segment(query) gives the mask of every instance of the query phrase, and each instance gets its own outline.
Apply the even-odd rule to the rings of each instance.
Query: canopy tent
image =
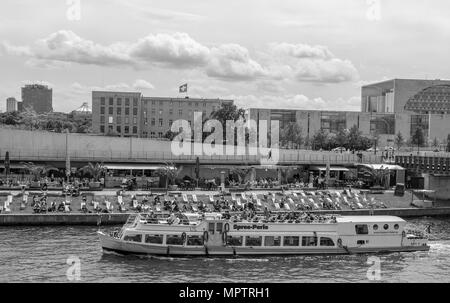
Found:
[[[323,171],[327,171],[327,169],[324,165],[324,167],[318,166],[311,166],[310,169],[312,171],[318,171],[322,172]],[[339,171],[348,172],[349,170],[348,168],[340,167],[331,167],[330,166],[329,171]]]
[[[406,169],[398,165],[382,164],[358,164],[358,166],[360,166],[368,168],[374,170],[388,169],[391,170],[404,170]]]
[[[105,168],[109,170],[157,170],[162,169],[166,166],[161,165],[157,165],[139,164],[104,164]],[[172,169],[176,169],[175,167],[171,167]]]

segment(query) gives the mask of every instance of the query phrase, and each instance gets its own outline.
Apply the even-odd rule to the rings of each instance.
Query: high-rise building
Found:
[[[9,97],[11,98],[7,98],[6,103],[6,112],[13,112],[18,110],[17,105],[18,107],[18,104],[17,100],[13,97]]]
[[[94,91],[92,94],[92,125],[94,133],[106,134],[110,133],[126,137],[162,138],[170,129],[173,122],[180,119],[188,121],[192,124],[194,117],[194,112],[201,112],[203,117],[208,117],[214,111],[220,108],[223,103],[233,103],[232,100],[212,99],[184,98],[143,97],[141,93],[135,92],[106,92]]]
[[[22,105],[23,109],[28,108],[32,108],[38,113],[47,113],[53,111],[52,102],[52,89],[48,88],[48,86],[36,84],[31,85],[27,85],[22,88]]]

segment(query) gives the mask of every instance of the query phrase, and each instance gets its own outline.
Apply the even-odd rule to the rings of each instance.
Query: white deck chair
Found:
[[[138,207],[138,203],[137,199],[133,199],[132,204],[134,209]]]
[[[65,201],[65,205],[70,205],[71,203],[70,198],[67,196],[66,195]]]
[[[257,194],[253,192],[252,195],[252,196],[256,201],[257,197]]]
[[[111,202],[107,201],[105,201],[106,207],[106,208],[108,211],[112,211],[112,209]]]
[[[4,201],[3,211],[6,212],[11,212],[10,206],[7,201]]]
[[[245,200],[247,199],[246,195],[243,191],[241,194],[242,199]]]
[[[302,206],[306,206],[306,203],[304,199],[302,198],[301,197],[300,202],[302,205]]]
[[[306,195],[303,191],[300,193],[302,197],[306,197]]]
[[[309,193],[313,196],[317,196],[316,195],[314,191],[312,191]]]
[[[24,194],[22,198],[22,202],[26,204],[27,204],[29,194],[28,196],[28,194]]]
[[[93,201],[94,210],[95,209],[97,209],[99,205],[99,202]]]
[[[295,203],[293,199],[292,198],[288,198],[289,203],[292,203],[290,204],[295,205]]]
[[[123,196],[119,196],[117,197],[118,201],[118,204],[122,206],[123,206],[124,202],[123,201]]]
[[[161,210],[161,206],[159,204],[155,205],[155,207],[156,211],[160,212]]]
[[[332,204],[333,203],[332,198],[331,200],[328,196],[326,199],[326,201]]]
[[[237,198],[236,201],[237,205],[241,207],[242,205],[240,198]]]
[[[232,193],[231,195],[231,199],[234,201],[236,201],[236,197],[235,193]]]
[[[290,206],[288,206],[290,205],[286,203],[285,202],[284,207],[286,210],[291,210]]]
[[[359,209],[363,209],[364,207],[361,203],[357,202],[359,203],[356,203]]]
[[[336,192],[337,197],[340,198],[341,198],[341,193],[340,192]]]
[[[194,202],[198,202],[197,195],[196,194],[192,194],[192,199]]]
[[[210,202],[214,202],[214,196],[213,195],[209,195]]]
[[[81,210],[83,210],[83,208],[86,208],[86,203],[85,202],[81,202],[80,205]]]
[[[10,206],[12,204],[13,200],[13,196],[12,195],[8,195],[7,198],[6,203],[7,201],[8,206]]]
[[[262,207],[261,199],[257,198],[256,201],[258,206]]]
[[[279,203],[275,202],[274,201],[275,208],[278,210],[280,210],[280,206]]]
[[[64,212],[70,212],[70,210],[69,205],[65,205],[64,208]]]
[[[347,204],[345,205],[350,206],[350,204],[346,196],[343,196],[344,204]]]
[[[293,192],[292,195],[297,198],[298,197],[297,193]]]
[[[183,193],[182,196],[184,202],[188,202],[188,199],[187,194]]]
[[[197,206],[195,205],[191,205],[191,206],[193,210],[193,211],[197,212],[198,210]]]

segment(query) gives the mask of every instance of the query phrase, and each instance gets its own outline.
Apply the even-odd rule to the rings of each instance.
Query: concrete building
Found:
[[[406,141],[410,140],[418,126],[423,130],[426,142],[429,143],[436,138],[441,143],[445,141],[450,133],[450,81],[438,80],[420,80],[394,79],[388,81],[362,86],[361,111],[327,111],[305,110],[249,108],[248,113],[249,117],[257,121],[262,120],[279,120],[281,129],[287,122],[297,122],[301,127],[304,138],[310,138],[318,131],[322,129],[328,132],[335,133],[342,129],[350,129],[355,124],[365,136],[371,137],[378,136],[379,140],[379,146],[393,146],[396,134],[400,132]]]
[[[6,103],[6,112],[13,112],[18,110],[17,106],[18,101],[13,97],[9,97],[11,98],[7,98]]]
[[[204,117],[208,117],[214,111],[220,107],[222,103],[233,103],[232,100],[210,99],[182,98],[144,97],[138,92],[104,92],[94,91],[92,94],[92,120],[94,133],[106,134],[110,133],[124,137],[162,138],[170,128],[173,122],[179,119],[183,119],[193,123],[194,112],[202,112]]]
[[[47,113],[53,111],[52,102],[52,89],[48,88],[48,86],[36,84],[31,85],[27,85],[22,88],[22,103],[23,109],[28,108],[32,108],[38,113]]]
[[[450,133],[448,126],[450,123],[450,80],[428,80],[406,79],[393,79],[391,80],[367,85],[362,87],[361,104],[361,111],[365,113],[372,113],[385,114],[390,121],[394,121],[394,133],[401,132],[406,139],[410,139],[413,134],[418,127],[422,128],[427,141],[437,140],[443,142]]]

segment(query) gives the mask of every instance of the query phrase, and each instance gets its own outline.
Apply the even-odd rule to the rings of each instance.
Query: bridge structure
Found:
[[[167,162],[183,165],[195,164],[198,159],[202,165],[263,165],[267,164],[283,166],[316,165],[347,166],[353,166],[359,163],[373,164],[382,163],[381,155],[375,155],[371,153],[364,153],[359,155],[350,153],[323,152],[307,150],[300,150],[278,149],[270,150],[273,156],[271,161],[267,161],[267,154],[263,155],[254,152],[247,148],[242,154],[234,153],[230,155],[225,153],[211,155],[204,153],[195,153],[196,147],[192,146],[190,153],[179,155],[173,152],[172,142],[151,139],[135,138],[124,138],[76,134],[65,134],[0,128],[0,165],[2,165],[7,151],[11,163],[30,162],[51,164],[64,167],[65,163],[68,158],[75,163],[99,162],[108,163],[122,163],[160,164]]]
[[[450,153],[423,153],[415,154],[412,153],[408,154],[401,154],[395,156],[395,163],[398,165],[403,167],[409,171],[413,171],[419,173],[431,174],[436,175],[445,175],[450,176]]]

